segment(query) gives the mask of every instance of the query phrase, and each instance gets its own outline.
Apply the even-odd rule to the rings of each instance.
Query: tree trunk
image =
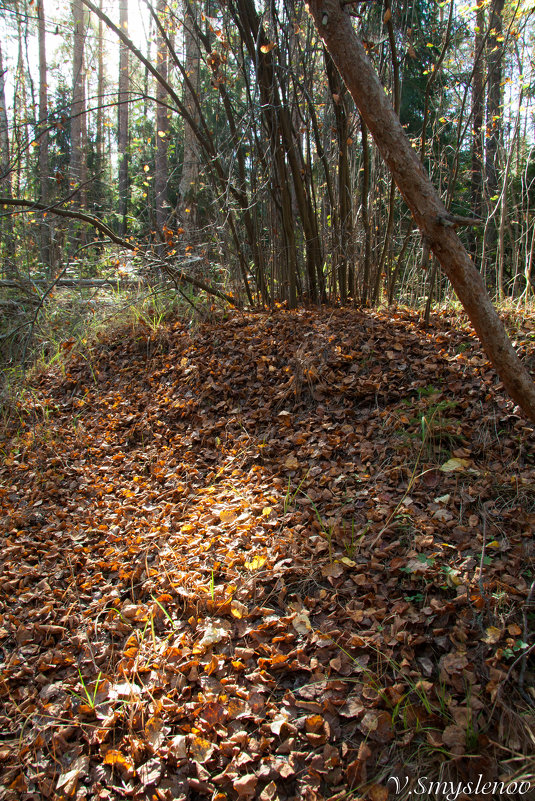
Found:
[[[502,323],[487,294],[481,276],[475,268],[455,231],[451,218],[412,147],[354,29],[351,18],[341,6],[339,0],[309,0],[309,7],[318,32],[332,56],[352,96],[395,180],[398,187],[422,233],[452,284],[474,327],[486,352],[511,398],[521,407],[528,418],[535,423],[535,385],[510,343]]]
[[[156,149],[154,182],[155,200],[156,226],[161,237],[168,215],[167,191],[168,179],[168,162],[167,158],[168,146],[168,131],[169,127],[167,103],[167,94],[162,83],[158,82],[156,86]],[[160,30],[158,30],[157,39],[157,69],[162,78],[167,82],[168,74],[168,53],[165,41]],[[158,14],[161,20],[165,9],[165,0],[158,0],[157,7]]]
[[[338,155],[338,199],[337,208],[333,209],[334,213],[334,232],[336,247],[332,255],[334,265],[337,273],[340,298],[342,303],[346,303],[348,295],[354,296],[355,290],[354,252],[353,243],[353,209],[349,149],[348,141],[350,134],[350,115],[348,107],[348,92],[329,53],[324,51],[325,64],[335,117]]]
[[[194,128],[185,120],[184,125],[184,142],[182,171],[178,194],[178,217],[185,233],[184,240],[187,245],[192,245],[194,233],[197,227],[196,194],[199,177],[199,147]],[[196,101],[200,93],[200,48],[196,33],[196,25],[198,21],[195,17],[197,5],[186,1],[184,11],[184,34],[185,68],[190,84],[184,86],[184,104],[198,127],[199,117]]]
[[[39,70],[39,169],[40,199],[42,203],[48,204],[50,200],[49,159],[48,103],[47,80],[46,43],[44,0],[40,0],[37,8],[38,24]],[[49,221],[45,218],[40,222],[40,251],[41,261],[46,271],[51,273],[51,241]]]
[[[85,114],[84,69],[85,19],[85,13],[81,0],[72,0],[72,11],[74,28],[73,45],[73,84],[71,126],[70,180],[72,188],[79,187],[83,179],[83,172],[82,164],[84,157],[82,144],[83,134],[83,118]],[[83,192],[77,191],[75,195],[76,200],[83,205]]]
[[[120,41],[118,101],[118,158],[119,162],[118,179],[118,210],[120,221],[120,235],[125,237],[127,230],[128,192],[129,183],[128,166],[129,105],[129,50],[125,43]],[[120,29],[128,33],[128,0],[121,0],[120,7]]]
[[[482,56],[484,36],[483,30],[484,26],[484,19],[483,0],[477,0],[476,21],[476,26],[474,42],[474,59],[472,83],[472,101],[471,105],[472,121],[471,185],[471,200],[472,212],[477,218],[482,216],[483,158],[483,63]],[[477,264],[477,239],[474,234],[470,233],[472,257]]]
[[[104,92],[104,72],[103,21],[99,17],[98,24],[97,57],[97,99],[96,122],[96,191],[97,204],[96,208],[100,209],[103,195],[104,185],[104,108],[105,101]],[[100,10],[102,10],[102,4],[103,0],[100,0]]]
[[[8,198],[12,198],[12,188],[10,154],[9,129],[5,91],[5,75],[2,51],[0,42],[0,192]],[[16,274],[14,255],[13,226],[11,216],[0,216],[0,243],[4,242],[4,268],[3,272],[6,278],[13,278]]]
[[[367,305],[370,292],[371,254],[371,235],[369,213],[370,160],[367,127],[361,114],[362,163],[361,206],[361,213],[362,225],[364,233],[364,253],[362,277],[361,302],[363,306]]]
[[[486,172],[485,192],[487,211],[487,215],[495,210],[498,191],[498,175],[500,154],[499,149],[502,132],[502,89],[503,55],[502,16],[504,5],[504,0],[492,0],[489,23],[490,29],[487,46],[487,67],[488,73],[487,96],[485,174]],[[497,215],[488,218],[485,230],[485,247],[486,263],[491,264],[496,255],[497,237],[498,230]]]

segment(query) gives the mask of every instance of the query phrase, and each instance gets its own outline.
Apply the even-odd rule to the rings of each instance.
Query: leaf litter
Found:
[[[436,315],[425,331],[413,312],[332,310],[239,314],[189,330],[178,320],[154,331],[143,325],[116,332],[82,355],[73,353],[65,368],[43,374],[19,407],[18,423],[4,431],[1,483],[0,752],[2,799],[281,799],[387,798],[394,788],[389,776],[416,778],[421,767],[469,781],[483,772],[488,781],[528,770],[533,714],[533,611],[535,500],[534,433],[507,399],[472,332],[447,315]],[[533,327],[527,320],[516,341],[525,358],[533,358]]]

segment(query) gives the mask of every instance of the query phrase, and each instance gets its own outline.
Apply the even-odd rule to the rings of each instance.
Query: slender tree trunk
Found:
[[[2,49],[0,41],[0,190],[3,196],[12,198],[12,173],[10,157],[9,124],[7,114],[7,108],[5,92],[5,74]],[[13,225],[11,216],[0,216],[0,245],[4,243],[4,268],[3,273],[6,278],[12,278],[16,276],[16,270],[14,260]]]
[[[476,27],[474,39],[474,59],[472,83],[472,101],[471,105],[472,121],[471,187],[471,199],[472,213],[477,217],[481,217],[483,212],[482,205],[483,174],[484,170],[483,159],[483,65],[484,17],[483,0],[477,0],[476,19]],[[476,264],[477,254],[477,237],[471,233],[470,238],[472,258]]]
[[[498,177],[503,116],[502,99],[503,52],[502,21],[502,16],[504,5],[504,0],[492,0],[489,23],[490,29],[487,46],[487,65],[488,73],[486,127],[486,147],[485,170],[486,175],[485,192],[488,219],[485,231],[485,249],[486,259],[489,264],[496,256],[496,251],[498,230],[497,215],[489,216],[496,206],[496,198],[498,191]]]
[[[475,268],[455,231],[454,223],[411,145],[353,27],[352,19],[337,0],[309,0],[309,8],[318,32],[332,56],[402,194],[418,226],[451,282],[506,390],[531,421],[535,422],[535,385],[513,348],[502,323],[487,294],[481,276]]]
[[[515,143],[519,132],[521,109],[523,101],[523,89],[519,93],[517,115],[514,131],[511,140],[503,177],[498,235],[497,281],[498,297],[501,302],[504,298],[505,294],[504,281],[505,255],[505,231],[508,214],[508,192],[509,178],[515,147]]]
[[[291,180],[295,199],[303,226],[302,230],[306,253],[307,282],[312,303],[324,298],[323,275],[323,256],[316,213],[312,203],[312,192],[300,143],[293,128],[289,109],[282,99],[288,95],[288,70],[281,67],[274,57],[274,51],[253,0],[240,0],[233,12],[251,58],[254,62],[262,106],[262,114],[273,146],[276,167],[275,180],[272,184],[273,191],[277,190],[282,196],[276,198],[276,204],[286,210],[288,201],[283,194],[288,191],[291,200],[287,210],[290,217],[290,223],[283,223],[285,231],[295,229],[295,222],[292,218],[291,194],[285,182]],[[286,245],[289,260],[288,264],[291,270],[294,263],[297,270],[299,260],[294,252],[295,234]],[[299,278],[296,272],[295,280],[290,276],[290,292],[297,289]],[[281,169],[281,159],[285,170]]]
[[[3,58],[2,45],[0,40],[0,187],[3,195],[11,196],[12,190],[10,157],[9,124],[7,114],[7,107],[5,91],[5,76],[6,72],[3,62]]]
[[[85,34],[85,14],[81,0],[72,0],[72,11],[74,28],[73,41],[73,83],[71,129],[70,176],[71,185],[73,189],[80,184],[82,175],[82,117],[84,113],[84,93],[83,70]],[[80,195],[78,191],[75,198],[80,199]]]
[[[127,230],[128,192],[129,188],[129,172],[128,168],[129,158],[128,148],[129,126],[129,51],[125,43],[120,41],[118,103],[118,157],[119,161],[118,180],[118,210],[120,221],[120,235],[125,237]],[[128,33],[128,0],[120,0],[120,29]]]
[[[340,76],[329,53],[325,49],[324,54],[326,70],[331,94],[336,125],[338,160],[338,202],[333,210],[334,214],[333,225],[336,247],[332,255],[334,268],[336,269],[341,302],[345,303],[349,294],[354,296],[355,286],[353,236],[353,206],[348,145],[350,126],[348,107],[348,94],[347,89]]]
[[[72,0],[73,32],[73,86],[71,114],[70,186],[73,191],[73,201],[74,207],[82,208],[86,207],[86,190],[87,172],[86,159],[87,127],[85,93],[85,79],[84,56],[87,15],[81,0]],[[83,228],[80,236],[76,235],[75,222],[70,220],[69,241],[71,249],[77,244],[84,244],[87,231]]]
[[[370,284],[371,262],[371,235],[369,215],[369,197],[370,175],[370,159],[368,137],[368,130],[365,121],[361,115],[362,160],[361,208],[362,223],[364,234],[364,253],[362,277],[361,301],[364,306],[367,305],[371,288]]]
[[[197,223],[196,195],[199,177],[199,147],[194,128],[185,119],[184,124],[184,140],[182,172],[179,187],[178,218],[184,230],[184,240],[188,245],[192,244]],[[200,49],[198,39],[196,35],[197,17],[197,4],[184,1],[184,34],[185,68],[190,83],[184,87],[184,105],[195,122],[196,128],[199,123],[199,116],[196,101],[200,93]]]
[[[17,18],[18,47],[13,96],[13,125],[11,137],[11,152],[21,154],[21,157],[14,160],[15,170],[12,174],[12,191],[16,196],[20,195],[23,182],[23,175],[28,172],[28,149],[23,145],[28,139],[28,124],[29,116],[27,112],[27,84],[24,63],[23,45],[24,39],[24,32],[22,22],[23,16],[20,12],[18,0],[15,0],[14,5]]]
[[[39,169],[40,199],[42,203],[48,204],[50,200],[49,157],[48,106],[46,44],[46,38],[44,0],[40,0],[37,8],[38,24],[39,70]],[[51,247],[50,224],[48,219],[44,218],[40,224],[40,249],[41,261],[47,273],[52,271],[51,256]]]
[[[373,298],[373,305],[377,304],[379,300],[381,284],[381,279],[385,272],[385,279],[389,271],[385,269],[386,263],[391,244],[394,227],[396,188],[395,180],[391,178],[388,208],[388,219],[381,253],[375,279]],[[385,0],[385,17],[388,36],[392,67],[393,103],[395,112],[399,116],[401,89],[399,63],[394,29],[392,18],[390,0]],[[393,293],[395,286],[395,280],[390,287],[388,278],[385,282],[385,290],[389,299],[389,303],[392,303]]]
[[[162,237],[168,214],[167,190],[168,184],[168,133],[169,127],[168,110],[165,104],[167,100],[167,94],[163,85],[159,81],[156,86],[156,149],[154,182],[156,225],[159,233]],[[165,41],[159,29],[157,39],[157,69],[161,77],[167,82],[168,76],[168,52]],[[164,14],[166,4],[164,0],[157,0],[157,12],[161,20]]]
[[[98,207],[100,209],[103,192],[104,178],[103,174],[104,170],[104,105],[105,101],[104,96],[104,78],[105,80],[103,45],[103,21],[99,16],[98,23],[97,56],[97,101],[96,124],[96,180],[97,188],[96,195]],[[103,0],[100,0],[99,8],[102,12],[102,4]]]

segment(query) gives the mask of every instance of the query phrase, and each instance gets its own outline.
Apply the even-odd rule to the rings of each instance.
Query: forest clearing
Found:
[[[0,471],[2,512],[1,743],[3,798],[306,799],[406,798],[436,781],[453,781],[459,798],[488,798],[490,785],[503,780],[509,797],[532,798],[535,767],[533,752],[533,619],[535,496],[534,433],[506,398],[472,331],[452,315],[434,315],[427,330],[413,311],[322,310],[231,315],[189,330],[178,319],[121,330],[42,375],[19,404],[19,420],[2,446],[6,457]],[[535,357],[534,317],[514,330],[515,343],[528,361]]]

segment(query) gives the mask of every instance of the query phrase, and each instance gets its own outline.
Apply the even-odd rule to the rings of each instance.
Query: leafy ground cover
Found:
[[[1,470],[0,764],[3,799],[289,799],[404,798],[431,781],[463,782],[458,798],[476,798],[477,781],[534,782],[533,587],[535,564],[535,435],[504,395],[472,332],[449,315],[435,316],[425,331],[411,311],[366,313],[334,310],[239,314],[189,330],[179,321],[125,328],[40,377],[18,405],[18,419],[5,427]],[[527,359],[534,359],[534,323],[523,320],[516,330],[517,346]],[[507,797],[529,797],[520,783]]]

